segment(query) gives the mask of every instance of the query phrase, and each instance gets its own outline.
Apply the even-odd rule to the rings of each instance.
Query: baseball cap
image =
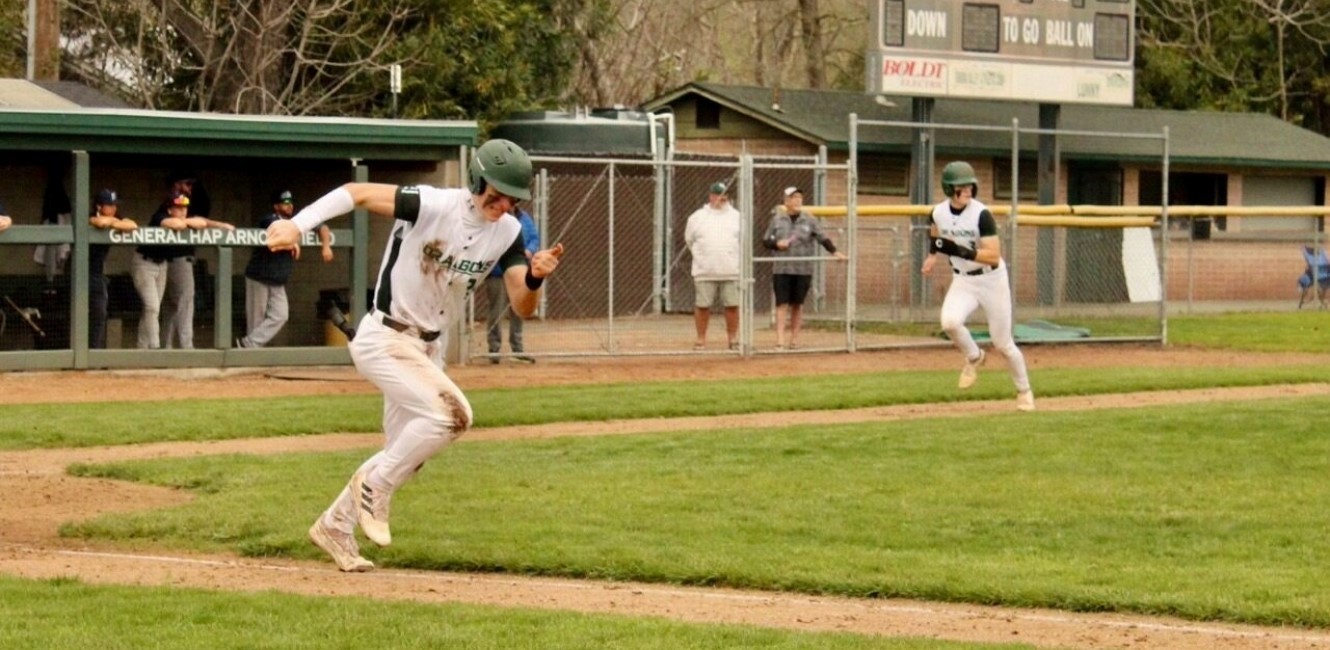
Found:
[[[190,205],[190,199],[188,194],[182,193],[174,193],[169,202],[169,205],[174,206],[186,206]]]
[[[791,186],[783,189],[783,196],[788,197],[797,193],[801,195],[803,194],[802,190],[796,186]]]
[[[723,194],[727,191],[727,187],[725,183],[721,182],[715,182],[710,187],[710,194]]]
[[[293,194],[288,190],[280,190],[272,193],[271,198],[271,203],[276,204],[282,203],[289,204],[294,204]]]
[[[97,195],[95,200],[95,204],[102,205],[118,205],[118,198],[117,193],[113,190],[108,188],[100,191]]]

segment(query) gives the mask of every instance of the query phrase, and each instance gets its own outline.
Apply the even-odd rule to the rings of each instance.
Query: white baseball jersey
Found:
[[[497,263],[506,268],[515,264],[527,264],[520,234],[521,226],[517,219],[507,214],[495,222],[488,221],[473,203],[471,193],[464,189],[443,189],[427,186],[401,187],[397,194],[394,227],[388,240],[374,295],[374,308],[398,321],[426,331],[446,332],[454,320],[462,314],[465,298]],[[510,255],[516,245],[516,258]]]
[[[989,212],[986,219],[980,219],[988,210],[986,205],[973,198],[959,214],[954,213],[948,201],[944,201],[933,208],[932,219],[938,230],[940,236],[977,251],[981,237],[997,235],[996,224]],[[978,269],[989,269],[989,265],[979,263],[956,256],[949,256],[949,261],[955,270],[964,273]]]

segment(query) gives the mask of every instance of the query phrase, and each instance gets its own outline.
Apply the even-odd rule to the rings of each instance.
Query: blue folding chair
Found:
[[[1330,288],[1330,261],[1324,248],[1317,251],[1311,246],[1303,246],[1303,255],[1306,265],[1305,271],[1298,279],[1298,285],[1301,291],[1299,309],[1307,302],[1313,294],[1323,308],[1327,306],[1327,288]]]

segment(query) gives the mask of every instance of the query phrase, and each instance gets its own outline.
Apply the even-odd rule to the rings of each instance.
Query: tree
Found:
[[[478,119],[486,127],[514,111],[556,106],[569,78],[574,47],[568,34],[561,33],[555,21],[550,19],[551,3],[547,0],[511,0],[507,2],[474,3],[468,0],[427,0],[416,3],[417,11],[403,23],[401,36],[388,54],[404,61],[401,117],[423,118]]]
[[[366,95],[349,92],[356,77],[388,66],[385,54],[407,12],[403,0],[217,0],[129,0],[113,3],[96,0],[68,0],[66,36],[70,43],[67,54],[84,66],[99,73],[104,82],[120,85],[136,103],[149,107],[237,113],[300,114],[337,114],[364,103]]]
[[[1219,110],[1268,112],[1294,123],[1325,132],[1327,125],[1324,113],[1330,86],[1325,53],[1330,39],[1330,19],[1321,0],[1141,0],[1138,6],[1138,105],[1182,109],[1210,108]]]
[[[26,3],[12,2],[0,3],[0,77],[23,77],[25,73],[25,58],[26,42],[20,37],[24,32]]]
[[[613,104],[635,105],[685,83],[703,81],[783,87],[861,87],[866,18],[861,2],[850,0],[698,0],[677,3],[647,0],[557,0],[553,20],[578,43],[572,86],[566,98],[575,103],[602,106]]]

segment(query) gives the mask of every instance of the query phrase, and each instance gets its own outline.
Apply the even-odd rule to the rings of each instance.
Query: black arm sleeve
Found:
[[[820,241],[821,244],[829,253],[834,254],[837,252],[837,248],[829,237],[824,237]]]
[[[398,220],[409,222],[413,224],[418,220],[421,205],[420,200],[419,189],[414,186],[401,186],[396,191],[393,217]]]
[[[521,233],[519,232],[511,246],[504,252],[499,261],[499,267],[505,271],[515,266],[529,266]]]
[[[998,235],[996,222],[992,214],[989,210],[985,209],[980,212],[978,226],[980,237],[994,236]]]
[[[959,244],[951,239],[940,237],[936,237],[931,239],[931,248],[933,252],[959,257],[969,260],[974,260],[977,254],[975,250]]]

